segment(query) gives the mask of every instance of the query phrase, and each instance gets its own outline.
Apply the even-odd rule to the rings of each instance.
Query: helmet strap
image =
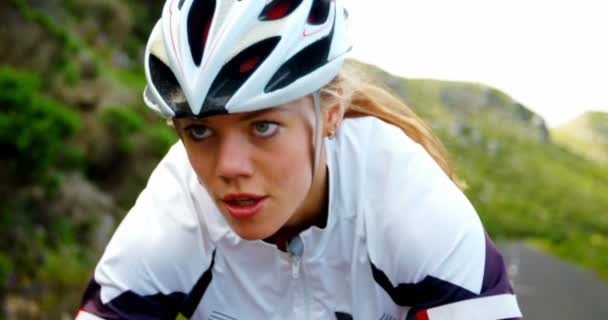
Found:
[[[315,112],[315,124],[313,140],[314,153],[313,174],[313,180],[315,176],[318,169],[319,164],[319,160],[323,143],[321,131],[322,124],[321,121],[321,107],[320,90],[318,90],[313,93],[313,101]]]

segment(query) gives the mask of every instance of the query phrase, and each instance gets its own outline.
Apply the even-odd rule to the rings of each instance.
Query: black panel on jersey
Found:
[[[191,114],[191,112],[182,90],[174,74],[168,66],[154,55],[150,55],[148,63],[152,82],[153,85],[167,105],[177,114],[175,115]],[[178,102],[175,99],[176,97],[180,97]]]
[[[302,0],[274,0],[267,4],[264,8],[262,12],[259,17],[260,20],[265,21],[269,21],[281,19],[289,15],[301,4]]]
[[[208,34],[213,18],[216,5],[216,1],[212,0],[194,0],[189,11],[187,22],[189,47],[190,47],[193,60],[196,66],[200,66],[202,60],[205,47],[207,40]]]
[[[349,313],[339,312],[335,312],[336,320],[353,320],[353,319],[352,315],[348,314]]]
[[[107,304],[103,304],[101,300],[101,286],[92,278],[86,289],[81,302],[80,309],[107,320],[119,320],[123,319],[142,320],[165,319],[175,319],[179,313],[189,318],[193,315],[212,279],[212,271],[215,260],[215,249],[212,255],[212,259],[209,267],[203,273],[189,294],[178,292],[171,293],[167,295],[160,293],[154,295],[144,296],[139,295],[131,291],[127,291],[121,294]]]
[[[107,320],[117,320],[126,319],[141,320],[164,319],[175,319],[186,295],[183,293],[173,293],[169,295],[158,294],[150,296],[142,296],[130,291],[125,292],[107,304],[103,304],[101,300],[101,286],[93,280],[91,280],[84,294],[80,308],[85,311]]]
[[[302,77],[307,75],[327,63],[331,44],[333,37],[334,31],[332,27],[332,31],[326,36],[308,46],[295,55],[281,66],[277,72],[273,76],[265,88],[265,92],[268,93],[285,87]]]
[[[185,299],[181,309],[181,313],[187,318],[191,318],[199,304],[212,279],[212,269],[214,265],[215,261],[215,257],[216,251],[214,250],[212,255],[212,259],[209,267],[203,274],[199,279],[188,296]]]
[[[225,65],[223,67],[213,82],[204,102],[198,117],[203,117],[220,114],[225,114],[229,112],[224,108],[226,104],[234,94],[247,80],[264,61],[280,41],[280,37],[272,37],[261,41],[249,47],[241,52]]]
[[[509,293],[513,293],[502,256],[497,250],[487,233],[485,233],[485,254],[484,271],[481,292],[477,294],[459,286],[432,276],[426,276],[420,283],[401,283],[394,287],[384,272],[378,268],[370,261],[373,276],[376,282],[383,288],[397,305],[412,307],[406,320],[413,320],[418,311],[451,303],[473,298]]]
[[[408,320],[413,319],[417,310],[425,309],[449,303],[473,298],[479,296],[468,290],[443,280],[430,276],[425,277],[421,282],[415,284],[405,283],[401,283],[394,287],[384,272],[378,268],[370,261],[373,276],[375,280],[387,293],[397,305],[412,307],[412,309],[408,314]]]

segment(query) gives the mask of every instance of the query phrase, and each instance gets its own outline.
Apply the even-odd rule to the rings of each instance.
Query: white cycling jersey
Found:
[[[312,226],[290,242],[288,253],[267,242],[243,240],[231,230],[203,187],[199,183],[181,143],[176,143],[154,171],[147,185],[109,243],[85,292],[77,319],[174,319],[180,313],[187,318],[201,320],[288,319],[417,319],[508,319],[522,317],[510,285],[502,258],[486,234],[476,212],[467,199],[425,151],[398,128],[372,117],[345,118],[335,139],[325,141],[329,182],[328,218],[324,228]]]

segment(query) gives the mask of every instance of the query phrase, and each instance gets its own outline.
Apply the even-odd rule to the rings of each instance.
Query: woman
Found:
[[[350,46],[347,34],[348,15],[340,1],[307,0],[241,1],[167,0],[161,19],[151,34],[145,55],[148,84],[143,98],[150,107],[171,120],[180,138],[152,174],[149,183],[111,240],[84,295],[78,319],[174,319],[179,316],[194,319],[504,319],[521,317],[501,257],[483,230],[477,214],[457,187],[441,146],[422,122],[402,103],[377,87],[357,83],[341,66]]]

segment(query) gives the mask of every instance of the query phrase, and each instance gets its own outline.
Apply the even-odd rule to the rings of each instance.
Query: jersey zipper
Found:
[[[292,278],[295,280],[299,279],[300,274],[301,258],[302,257],[296,256],[291,256],[291,268]]]
[[[291,275],[293,280],[296,299],[300,299],[303,301],[294,301],[295,304],[303,306],[302,310],[306,319],[310,319],[309,314],[309,303],[308,290],[303,272],[301,271],[302,265],[302,258],[304,247],[301,237],[299,235],[289,241],[287,250],[290,256],[291,264]],[[302,294],[299,294],[298,290],[301,290]]]

